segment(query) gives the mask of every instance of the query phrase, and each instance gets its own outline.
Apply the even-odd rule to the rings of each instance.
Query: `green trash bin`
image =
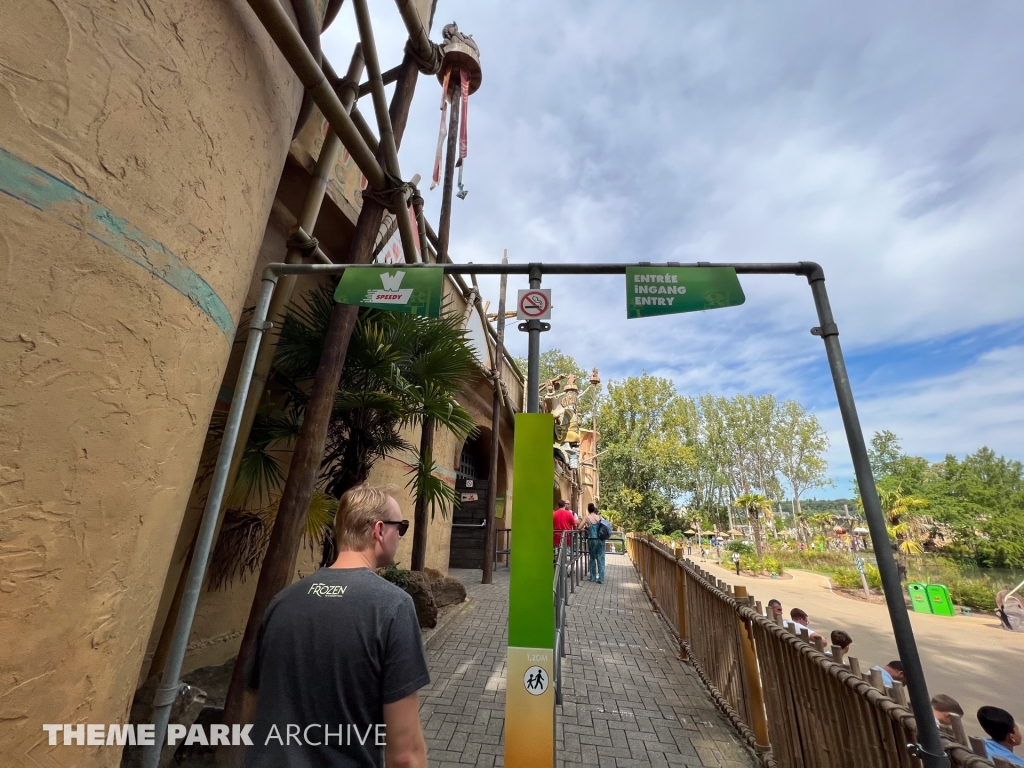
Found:
[[[927,613],[933,613],[926,587],[924,584],[916,583],[908,583],[907,588],[911,601],[914,612]]]
[[[949,593],[948,589],[945,585],[933,584],[927,586],[926,590],[930,607],[933,614],[945,616],[955,616],[955,607]]]

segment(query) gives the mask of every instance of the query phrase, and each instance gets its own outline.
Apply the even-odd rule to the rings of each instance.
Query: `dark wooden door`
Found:
[[[459,477],[456,483],[456,490],[460,497],[454,510],[449,563],[449,568],[465,568],[482,569],[485,547],[486,501],[488,481],[484,479],[471,479]]]

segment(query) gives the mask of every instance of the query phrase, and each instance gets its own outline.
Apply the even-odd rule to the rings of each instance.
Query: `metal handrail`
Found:
[[[554,669],[554,680],[556,704],[562,704],[561,674],[562,668],[562,659],[566,654],[566,609],[570,601],[570,595],[574,594],[576,586],[582,581],[583,574],[588,565],[588,550],[583,530],[562,531],[556,553],[553,592],[555,612]]]
[[[494,542],[494,563],[497,564],[499,555],[508,555],[510,558],[511,550],[511,528],[496,528]],[[499,541],[502,534],[507,536],[505,548],[501,548]],[[508,559],[505,566],[510,567],[510,563]]]

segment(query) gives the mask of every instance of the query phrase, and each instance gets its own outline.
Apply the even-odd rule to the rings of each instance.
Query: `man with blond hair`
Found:
[[[275,597],[264,615],[246,674],[246,684],[257,696],[255,721],[245,763],[248,768],[383,766],[386,759],[387,768],[426,768],[426,748],[419,717],[418,690],[430,682],[414,605],[408,593],[375,574],[376,569],[393,563],[400,539],[410,527],[394,498],[386,490],[363,485],[348,490],[340,500],[333,527],[338,554],[333,564],[290,586]]]

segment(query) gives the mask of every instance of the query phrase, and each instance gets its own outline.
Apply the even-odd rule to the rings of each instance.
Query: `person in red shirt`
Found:
[[[568,502],[564,500],[560,500],[557,507],[553,513],[553,525],[554,531],[553,542],[553,546],[557,549],[560,543],[564,532],[574,530],[576,526],[576,520],[572,512],[568,507]],[[567,547],[570,539],[566,535],[565,540]]]

